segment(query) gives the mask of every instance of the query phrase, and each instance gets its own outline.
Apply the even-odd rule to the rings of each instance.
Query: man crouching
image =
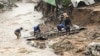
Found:
[[[14,33],[17,37],[17,39],[20,39],[21,35],[21,31],[24,29],[21,27],[18,29],[16,29]]]

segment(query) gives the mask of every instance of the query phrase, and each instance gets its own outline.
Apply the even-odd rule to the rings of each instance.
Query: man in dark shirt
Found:
[[[64,21],[66,33],[69,33],[70,35],[70,26],[72,26],[72,25],[71,21],[69,17],[66,17],[66,19]]]
[[[16,38],[19,39],[21,35],[21,31],[23,30],[22,26],[21,28],[15,30],[14,34],[18,37]]]

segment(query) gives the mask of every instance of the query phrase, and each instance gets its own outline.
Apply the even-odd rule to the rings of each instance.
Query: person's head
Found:
[[[23,30],[23,27],[20,27],[20,30]]]
[[[69,17],[67,13],[63,13],[64,18]]]

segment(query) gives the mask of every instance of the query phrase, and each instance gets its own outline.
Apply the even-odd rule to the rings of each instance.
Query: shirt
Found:
[[[20,33],[21,30],[19,29],[17,29],[14,31]]]
[[[68,18],[67,17],[64,21],[65,26],[70,25],[71,25],[71,20]]]
[[[34,29],[34,31],[40,31],[40,30],[39,26],[35,26]]]
[[[60,28],[64,28],[64,24],[60,24],[58,25]]]

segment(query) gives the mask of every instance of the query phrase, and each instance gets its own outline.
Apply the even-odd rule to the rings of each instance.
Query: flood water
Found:
[[[38,49],[30,46],[25,43],[27,42],[24,37],[26,37],[30,36],[30,31],[33,31],[33,26],[37,25],[38,24],[43,22],[44,21],[40,19],[42,16],[41,12],[38,12],[34,11],[34,6],[37,4],[29,3],[17,3],[18,7],[14,8],[10,11],[7,11],[3,13],[0,13],[0,56],[56,56],[58,55],[54,54],[53,50],[49,48],[43,49]],[[22,32],[22,34],[21,39],[17,40],[15,35],[14,34],[14,30],[20,27],[23,27],[24,29]]]

